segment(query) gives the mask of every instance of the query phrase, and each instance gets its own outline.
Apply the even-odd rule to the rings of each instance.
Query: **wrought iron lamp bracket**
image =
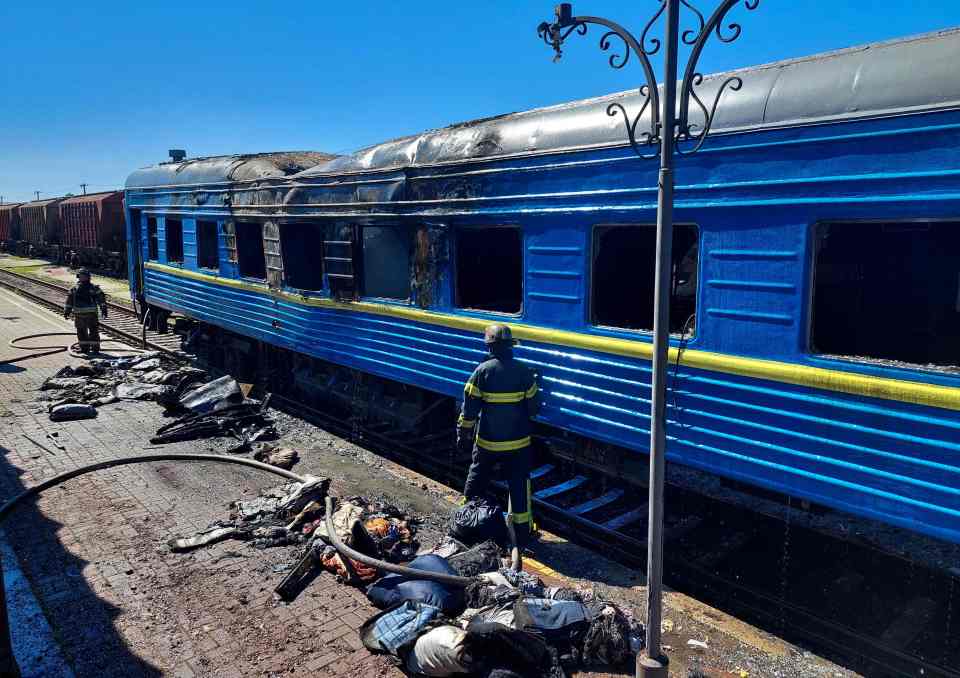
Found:
[[[643,104],[635,115],[630,114],[622,103],[614,102],[607,107],[607,115],[622,116],[631,147],[641,158],[652,159],[659,155],[662,129],[659,87],[650,57],[658,53],[662,45],[660,40],[648,34],[666,8],[666,0],[658,0],[659,8],[646,24],[639,41],[621,25],[603,18],[590,16],[574,16],[569,2],[556,6],[554,23],[542,22],[538,28],[538,34],[555,52],[554,61],[562,57],[562,44],[571,34],[586,35],[588,24],[598,25],[608,29],[600,38],[599,46],[602,51],[608,51],[612,44],[610,39],[615,36],[623,42],[623,54],[613,52],[607,62],[614,69],[623,68],[633,54],[642,66],[646,82],[638,89]],[[761,0],[722,0],[708,19],[688,0],[680,0],[681,5],[689,9],[696,19],[696,29],[685,29],[680,36],[683,44],[691,46],[679,90],[679,105],[673,134],[677,153],[692,154],[702,146],[712,126],[721,97],[726,90],[738,91],[744,83],[738,76],[728,77],[717,89],[711,105],[707,106],[696,91],[705,78],[698,70],[699,59],[706,44],[713,33],[721,43],[732,43],[743,31],[739,23],[726,23],[727,13],[741,1],[747,10],[756,10]],[[691,102],[703,115],[703,124],[689,122]],[[640,122],[649,107],[649,126],[638,132]],[[685,149],[679,142],[688,142]]]

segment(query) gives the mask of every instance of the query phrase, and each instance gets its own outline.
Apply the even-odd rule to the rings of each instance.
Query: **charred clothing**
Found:
[[[68,294],[65,309],[65,317],[69,318],[73,313],[80,348],[82,352],[99,351],[98,310],[106,317],[107,311],[105,296],[99,287],[87,281],[82,281],[73,287]]]
[[[458,436],[461,441],[473,441],[473,458],[464,492],[468,498],[481,496],[487,489],[493,467],[500,462],[507,468],[510,491],[509,511],[513,523],[526,526],[528,530],[518,530],[518,539],[528,534],[531,523],[529,474],[531,462],[531,419],[540,409],[540,396],[537,381],[531,370],[514,359],[510,344],[498,343],[489,346],[490,357],[477,367],[465,385],[463,406],[458,424]]]

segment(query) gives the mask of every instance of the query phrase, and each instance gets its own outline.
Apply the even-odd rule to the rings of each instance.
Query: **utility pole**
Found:
[[[86,190],[87,184],[85,183],[81,183],[80,185],[82,189],[83,195],[86,195]]]
[[[39,201],[40,197],[40,193],[39,191],[35,191],[36,200]]]
[[[563,41],[573,33],[586,36],[588,25],[599,25],[605,30],[598,46],[607,52],[615,35],[622,43],[624,54],[612,53],[607,62],[616,70],[624,67],[632,53],[643,69],[645,81],[639,88],[639,110],[629,114],[624,104],[615,101],[606,108],[609,116],[622,116],[631,149],[643,159],[660,158],[658,185],[656,263],[651,398],[650,458],[649,467],[646,649],[637,659],[635,672],[638,678],[667,678],[669,663],[661,644],[663,545],[663,505],[666,434],[666,387],[669,356],[675,154],[690,154],[699,150],[709,134],[720,99],[726,89],[739,90],[743,83],[738,76],[729,77],[708,93],[714,100],[710,109],[703,103],[708,87],[700,88],[704,77],[696,70],[699,58],[708,39],[715,33],[720,42],[731,43],[740,35],[741,25],[724,21],[728,12],[741,1],[747,10],[755,10],[761,0],[722,0],[708,20],[692,4],[692,0],[659,0],[659,8],[645,26],[639,41],[622,26],[606,19],[590,16],[574,16],[569,2],[556,6],[554,23],[540,23],[537,34],[556,52],[555,61],[561,57]],[[692,48],[684,70],[677,107],[678,49],[680,40]],[[650,57],[658,53],[664,47],[662,102],[658,83]],[[679,17],[681,4],[695,15],[696,26],[680,33]],[[647,35],[661,15],[665,15],[663,42]],[[696,106],[694,123],[690,119],[691,97]]]

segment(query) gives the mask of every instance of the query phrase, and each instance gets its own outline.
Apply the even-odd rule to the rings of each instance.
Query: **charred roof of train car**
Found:
[[[712,102],[720,85],[733,74],[743,78],[742,90],[724,93],[714,121],[712,134],[783,128],[841,120],[882,117],[918,112],[960,108],[960,80],[954,76],[956,56],[960,51],[960,28],[850,48],[706,76],[696,91],[704,102]],[[382,143],[338,158],[301,173],[305,177],[422,166],[477,159],[559,152],[579,149],[626,146],[623,119],[607,115],[607,106],[616,102],[635,112],[643,104],[636,90],[472,121]],[[691,122],[702,123],[703,119],[691,110]]]
[[[126,184],[126,189],[197,184],[216,184],[282,178],[298,173],[336,157],[332,154],[310,151],[277,152],[191,158],[178,162],[167,162],[137,170],[128,177]]]

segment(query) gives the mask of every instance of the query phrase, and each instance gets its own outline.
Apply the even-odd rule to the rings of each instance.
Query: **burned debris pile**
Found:
[[[275,590],[281,600],[292,601],[322,569],[335,575],[342,583],[363,588],[371,603],[382,610],[359,628],[361,642],[372,652],[388,654],[413,675],[445,676],[466,674],[488,678],[531,677],[556,678],[586,666],[626,667],[642,648],[643,628],[631,614],[587,589],[549,587],[534,574],[509,568],[502,542],[506,537],[501,507],[481,501],[469,502],[453,511],[448,532],[433,548],[421,548],[416,533],[422,519],[406,514],[390,504],[354,496],[332,504],[328,530],[325,501],[330,479],[309,477],[306,483],[292,483],[267,490],[254,499],[232,502],[229,516],[193,536],[169,541],[172,551],[182,552],[225,539],[243,539],[257,548],[295,544],[302,547],[300,555]],[[390,563],[413,569],[404,573],[385,573]]]

